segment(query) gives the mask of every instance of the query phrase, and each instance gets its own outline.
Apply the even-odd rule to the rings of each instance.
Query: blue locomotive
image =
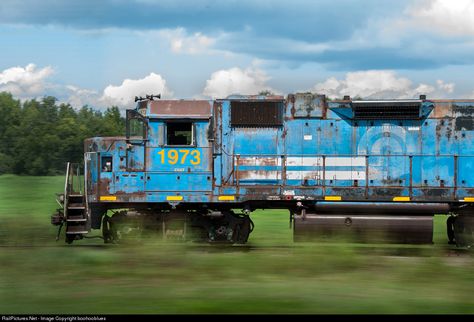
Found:
[[[432,243],[434,214],[447,214],[448,242],[464,246],[472,243],[474,188],[474,100],[427,100],[425,96],[410,100],[353,100],[349,97],[339,100],[329,100],[323,95],[298,93],[286,96],[236,96],[215,100],[162,100],[154,95],[136,99],[137,107],[126,112],[126,135],[122,137],[95,137],[84,141],[84,169],[68,163],[64,194],[60,195],[61,210],[51,218],[54,225],[65,225],[66,241],[70,243],[83,237],[93,229],[101,229],[106,242],[116,242],[126,234],[120,227],[151,230],[165,238],[196,239],[245,244],[254,226],[249,214],[256,209],[288,209],[293,226],[295,240],[338,233],[345,233],[364,238],[377,236],[396,243]]]

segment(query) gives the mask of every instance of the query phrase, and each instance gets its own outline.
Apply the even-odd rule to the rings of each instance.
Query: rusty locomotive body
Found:
[[[466,245],[472,242],[474,187],[474,100],[427,100],[424,96],[414,100],[352,100],[348,97],[337,101],[328,100],[322,95],[299,93],[286,96],[233,96],[220,100],[159,100],[152,96],[138,101],[136,109],[127,110],[127,128],[125,137],[98,137],[86,139],[84,145],[84,175],[72,164],[68,164],[65,192],[61,196],[62,211],[53,216],[53,224],[66,225],[66,242],[85,237],[93,229],[102,229],[105,241],[110,242],[120,239],[119,227],[122,222],[134,222],[138,230],[148,227],[165,237],[192,238],[245,244],[254,226],[249,215],[256,209],[288,209],[293,225],[295,240],[339,232],[366,236],[383,236],[383,240],[404,243],[432,243],[433,215],[447,214],[448,238],[451,243]]]

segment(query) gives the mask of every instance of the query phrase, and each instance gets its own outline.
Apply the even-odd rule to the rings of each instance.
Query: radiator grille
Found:
[[[352,104],[354,115],[354,119],[378,120],[391,119],[389,120],[412,119],[420,119],[420,112],[421,102],[398,102],[394,101],[392,102],[352,102]]]
[[[283,106],[282,102],[253,102],[233,101],[231,104],[231,126],[236,127],[273,127],[282,126],[283,122]]]

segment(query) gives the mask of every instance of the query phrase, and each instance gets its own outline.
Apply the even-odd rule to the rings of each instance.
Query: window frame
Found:
[[[136,110],[130,109],[126,111],[126,139],[127,143],[135,144],[139,145],[148,140],[148,118],[145,117]],[[143,136],[143,137],[134,136],[130,136],[130,123],[132,119],[136,119],[142,122],[144,131]]]
[[[112,173],[113,171],[113,156],[111,155],[101,155],[100,158],[100,172],[103,173]],[[110,170],[104,170],[104,160],[107,160],[105,159],[110,160]]]
[[[164,146],[167,147],[195,147],[197,146],[196,141],[196,134],[195,136],[196,130],[196,126],[195,122],[186,120],[166,120],[164,123]],[[168,144],[168,124],[177,124],[179,123],[190,123],[191,125],[191,144],[187,145]]]

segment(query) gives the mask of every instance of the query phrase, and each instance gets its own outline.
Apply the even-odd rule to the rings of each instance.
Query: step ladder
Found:
[[[57,200],[61,207],[52,218],[52,223],[60,226],[58,233],[58,238],[62,227],[65,226],[65,241],[70,244],[75,240],[84,238],[82,237],[90,231],[90,223],[88,219],[87,202],[84,193],[84,181],[80,165],[76,163],[67,163],[67,167],[64,194],[59,194]]]

